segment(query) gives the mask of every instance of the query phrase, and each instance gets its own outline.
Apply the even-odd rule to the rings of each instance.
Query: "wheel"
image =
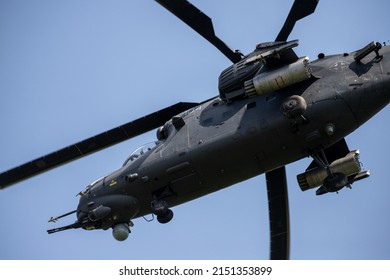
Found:
[[[328,176],[324,179],[323,184],[324,188],[329,192],[336,192],[338,191],[348,184],[348,180],[344,173],[335,173],[332,175]]]
[[[168,209],[166,214],[162,216],[157,216],[157,219],[159,223],[163,224],[167,223],[172,220],[173,216],[173,211],[170,209]]]
[[[168,205],[165,201],[161,200],[156,200],[151,203],[152,213],[158,216],[163,216],[167,215],[169,208],[168,210]]]

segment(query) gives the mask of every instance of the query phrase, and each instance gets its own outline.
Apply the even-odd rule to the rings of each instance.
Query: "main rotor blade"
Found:
[[[288,198],[286,172],[285,168],[284,166],[266,173],[266,178],[269,209],[270,231],[270,260],[285,260],[289,259],[290,243],[289,220],[289,213]]]
[[[185,103],[181,102],[133,121],[127,123],[74,144],[14,168],[0,174],[0,190],[18,182],[39,174],[69,162],[80,158],[95,152],[126,140],[149,131],[163,125],[163,124],[174,116],[184,111],[199,105],[198,103]]]
[[[319,1],[320,0],[295,0],[287,18],[281,30],[275,40],[276,41],[287,41],[288,38],[293,29],[294,26],[297,21],[313,13],[314,12]]]
[[[185,0],[155,0],[160,4],[180,19],[197,32],[212,44],[224,54],[228,58],[234,63],[240,61],[242,57],[240,53],[234,51],[230,48],[220,39],[215,35],[213,24],[211,19],[205,14],[189,2]]]

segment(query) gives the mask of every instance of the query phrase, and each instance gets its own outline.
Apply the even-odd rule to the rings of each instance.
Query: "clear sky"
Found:
[[[218,94],[217,83],[220,72],[231,64],[228,60],[196,33],[152,0],[124,1],[103,1],[1,0],[0,6],[0,170],[3,171],[180,101],[202,101]],[[76,194],[96,179],[119,168],[129,153],[144,143],[156,140],[153,131],[16,185],[0,192],[0,259],[269,259],[269,227],[265,180],[263,175],[194,201],[174,208],[175,218],[166,225],[137,219],[132,233],[125,242],[115,242],[110,231],[95,231],[71,230],[52,235],[46,233],[47,229],[75,222],[75,215],[53,224],[46,223],[49,218],[75,209],[78,202]],[[339,193],[316,197],[314,191],[300,192],[295,176],[304,171],[311,160],[306,158],[287,167],[289,188],[291,225],[291,259],[390,259],[390,211],[389,164],[390,108],[388,107],[347,138],[350,149],[360,149],[364,168],[371,170],[371,177],[354,185],[352,190],[344,189]],[[326,54],[351,52],[374,40],[390,43],[389,18],[390,4],[388,0],[357,1],[351,0],[321,0],[315,13],[297,24],[289,39],[300,39],[300,46],[295,49],[300,56],[309,56],[313,61],[321,51]],[[252,51],[257,43],[273,40],[279,32],[293,1],[281,0],[200,1],[192,2],[212,18],[216,33],[230,46],[245,53]]]

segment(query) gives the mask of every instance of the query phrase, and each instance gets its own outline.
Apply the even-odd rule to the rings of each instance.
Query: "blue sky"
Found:
[[[154,1],[43,1],[1,0],[0,5],[0,171],[5,170],[180,101],[203,101],[217,94],[218,74],[231,63],[211,45]],[[121,243],[114,240],[110,231],[92,231],[72,230],[52,235],[46,233],[46,229],[74,222],[75,217],[69,217],[53,225],[46,222],[49,218],[75,209],[77,202],[76,194],[92,181],[117,169],[131,152],[141,145],[156,139],[153,131],[16,185],[0,192],[0,259],[269,259],[268,211],[264,175],[260,176],[186,204],[174,208],[175,218],[166,225],[137,219],[129,239]],[[295,176],[305,170],[311,159],[305,159],[287,166],[289,188],[291,225],[291,259],[390,259],[389,184],[388,167],[390,131],[388,123],[390,111],[388,107],[347,138],[350,149],[360,149],[364,168],[371,170],[371,177],[354,185],[352,190],[343,190],[338,194],[316,197],[314,191],[300,192]],[[314,60],[319,52],[327,54],[351,52],[374,40],[390,42],[388,11],[390,4],[387,0],[375,0],[362,4],[352,0],[321,0],[315,13],[297,24],[289,39],[300,39],[296,52]],[[273,40],[278,34],[293,1],[280,0],[200,1],[192,2],[212,18],[216,32],[228,45],[245,53],[252,51],[257,43]]]

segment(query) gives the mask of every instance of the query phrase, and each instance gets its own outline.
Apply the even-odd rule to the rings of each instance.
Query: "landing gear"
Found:
[[[163,224],[167,223],[172,220],[173,216],[173,212],[172,210],[168,208],[168,204],[163,200],[153,200],[151,204],[152,213],[156,215],[157,217],[158,222]]]
[[[337,192],[344,187],[351,188],[351,185],[355,182],[366,178],[370,176],[370,172],[362,169],[362,165],[360,161],[359,150],[350,151],[344,139],[342,139],[326,149],[319,149],[315,151],[312,151],[311,156],[314,161],[309,166],[304,173],[297,175],[297,180],[302,191],[318,187],[316,194],[321,195],[331,192]]]
[[[350,188],[352,183],[359,180],[369,177],[369,171],[361,171],[361,164],[359,160],[359,151],[348,152],[346,156],[335,160],[329,164],[328,159],[323,149],[318,153],[312,155],[314,160],[320,168],[318,169],[320,172],[313,172],[312,175],[319,176],[316,178],[320,178],[321,169],[322,169],[322,184],[320,188],[316,192],[317,195],[320,195],[331,192],[337,192],[345,187]],[[330,151],[329,154],[333,154]],[[346,148],[347,152],[349,150]]]
[[[323,181],[323,183],[321,187],[317,189],[316,194],[316,195],[320,195],[325,194],[331,192],[337,192],[343,188],[344,187],[352,188],[350,183],[347,177],[344,173],[336,172],[337,173],[332,173],[327,176]]]
[[[326,170],[327,176],[323,179],[322,186],[316,191],[316,195],[321,195],[330,192],[337,192],[346,186],[350,186],[350,182],[349,182],[347,177],[344,173],[340,172],[336,172],[331,164],[329,164],[328,160],[324,151],[322,149],[320,154],[312,155],[313,159],[318,165]],[[359,166],[360,169],[360,163]]]
[[[345,174],[341,173],[332,173],[326,177],[323,182],[323,187],[329,192],[336,192],[340,190],[345,186],[349,185],[349,183],[347,178]]]
[[[165,215],[161,215],[157,216],[157,219],[159,223],[163,224],[167,223],[172,220],[173,216],[173,211],[169,209],[168,209],[166,214]]]

